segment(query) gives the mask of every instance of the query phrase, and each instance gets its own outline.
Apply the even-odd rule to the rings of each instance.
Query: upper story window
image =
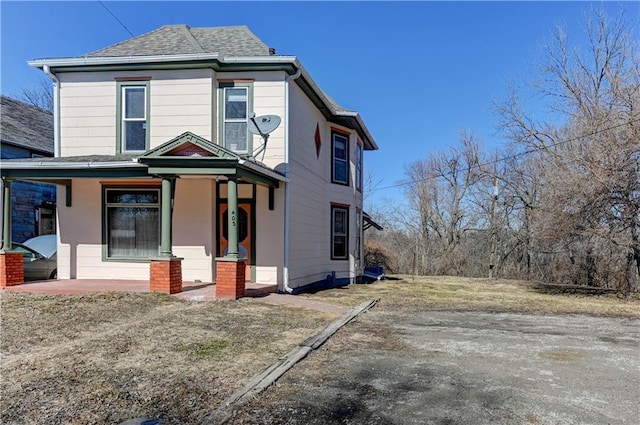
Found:
[[[118,127],[117,131],[118,143],[118,151],[123,153],[134,152],[143,152],[149,149],[149,81],[133,81],[129,82],[118,82],[118,97],[117,101],[118,107]]]
[[[249,114],[252,109],[252,83],[226,82],[220,82],[220,108],[221,114],[220,137],[223,146],[239,154],[250,154],[252,151],[252,137],[248,130],[248,124]]]
[[[356,147],[356,172],[355,176],[356,182],[356,189],[362,192],[363,186],[363,148],[361,144],[357,142]]]
[[[332,182],[345,185],[349,185],[349,136],[336,132],[332,132]]]

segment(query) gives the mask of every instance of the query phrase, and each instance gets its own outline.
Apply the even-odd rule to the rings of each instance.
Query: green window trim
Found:
[[[349,206],[331,204],[331,260],[349,260]]]
[[[253,82],[218,82],[218,143],[222,146],[236,153],[244,155],[251,155],[253,152],[253,136],[248,130],[248,124],[246,132],[246,149],[235,149],[227,141],[225,136],[227,124],[240,124],[248,121],[250,115],[253,111],[254,105],[254,97]],[[228,89],[246,89],[246,117],[227,118],[227,93]]]
[[[149,262],[150,260],[159,256],[160,248],[161,224],[160,212],[161,202],[161,187],[156,185],[130,186],[126,185],[104,185],[102,188],[102,260],[109,262]],[[120,255],[111,253],[114,247],[111,242],[114,237],[114,227],[112,224],[112,211],[118,209],[122,210],[130,215],[132,209],[147,210],[153,210],[157,211],[156,217],[157,225],[142,229],[155,235],[155,242],[153,252],[150,251],[148,245],[146,249],[148,252],[144,255]],[[117,202],[110,198],[109,192],[115,193],[120,192],[120,195],[147,192],[147,194],[155,193],[157,200],[152,202],[140,202],[136,201],[132,202],[124,199]],[[127,223],[132,224],[134,233],[138,230],[137,218],[132,219],[128,216],[126,220],[121,220],[121,223]],[[132,249],[138,250],[137,244],[138,238],[137,233],[134,237],[136,246]],[[121,232],[130,233],[132,229],[117,229]]]
[[[117,153],[140,153],[149,150],[150,146],[150,81],[145,80],[143,81],[116,81],[116,149]],[[124,108],[125,97],[123,94],[127,88],[144,88],[145,92],[145,108],[145,115],[144,119],[132,119],[131,122],[136,121],[144,122],[145,138],[145,144],[144,149],[127,150],[123,138],[123,132],[127,126],[122,126],[125,119]]]
[[[356,181],[356,189],[361,193],[363,189],[363,147],[360,143],[356,143],[356,173],[355,177]]]
[[[363,257],[363,248],[362,241],[364,240],[363,235],[363,223],[362,210],[356,207],[356,220],[355,249],[355,253],[356,267],[363,267],[362,261]]]
[[[350,180],[349,176],[350,172],[349,147],[349,135],[334,131],[331,131],[331,144],[332,148],[331,157],[331,165],[332,169],[331,174],[332,183],[348,186],[350,186]]]

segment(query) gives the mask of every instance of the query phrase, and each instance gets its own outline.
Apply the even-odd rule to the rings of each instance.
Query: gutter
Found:
[[[44,69],[46,67],[67,67],[80,66],[103,65],[162,63],[193,61],[217,61],[223,63],[235,64],[240,63],[265,64],[291,64],[299,68],[300,66],[295,56],[253,56],[223,57],[216,53],[195,53],[193,54],[157,55],[102,57],[80,57],[48,59],[38,59],[26,62],[31,66]]]
[[[284,160],[285,164],[285,176],[286,180],[285,187],[284,225],[284,253],[283,276],[283,288],[285,292],[291,294],[294,290],[289,287],[289,267],[290,245],[290,226],[289,222],[290,210],[290,161],[289,157],[290,131],[290,91],[289,87],[291,80],[295,80],[301,76],[303,67],[299,67],[295,74],[287,76],[285,80],[285,156]]]
[[[287,183],[289,182],[289,178],[277,172],[264,167],[258,165],[249,160],[239,159],[238,164],[246,168],[256,172],[272,178],[275,180],[281,181]]]
[[[147,167],[146,165],[135,161],[100,162],[88,161],[84,162],[63,162],[41,161],[31,161],[27,162],[13,161],[2,162],[2,168],[7,170],[14,169],[57,169],[61,168],[74,169],[85,169],[108,168],[132,168]]]
[[[295,56],[234,56],[224,57],[217,53],[193,53],[191,54],[157,55],[110,57],[83,57],[48,59],[39,59],[26,62],[31,66],[42,69],[51,76],[50,68],[70,68],[88,66],[129,65],[156,63],[170,64],[193,61],[212,62],[211,67],[217,71],[224,71],[225,65],[232,67],[236,65],[266,65],[283,66],[288,65],[292,67],[285,70],[289,75],[287,81],[296,80],[302,76],[298,83],[301,88],[305,86],[312,92],[307,94],[311,98],[315,97],[326,109],[327,113],[339,120],[344,119],[347,123],[338,123],[348,127],[352,127],[359,132],[363,140],[366,150],[377,150],[378,146],[358,113],[354,111],[342,110],[337,110]],[[326,117],[331,121],[331,117]]]
[[[51,71],[49,65],[44,65],[43,70],[53,81],[54,90],[53,97],[53,110],[54,132],[54,157],[59,157],[61,153],[60,140],[60,135],[59,137],[60,129],[60,102],[59,104],[60,96],[60,82],[56,75]]]

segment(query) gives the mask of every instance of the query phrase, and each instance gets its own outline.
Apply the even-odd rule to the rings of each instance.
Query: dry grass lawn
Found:
[[[300,342],[319,331],[338,315],[290,307],[267,305],[251,299],[227,302],[189,303],[158,294],[103,293],[71,296],[34,295],[1,292],[0,297],[0,353],[0,424],[116,424],[135,417],[163,418],[165,425],[197,423],[255,374],[263,370]],[[390,280],[302,295],[317,300],[351,307],[372,298],[381,298],[372,312],[381,318],[426,309],[466,310],[640,317],[640,295],[635,293],[624,299],[615,294],[595,295],[524,282],[446,277],[405,278],[405,280]],[[381,321],[373,326],[355,325],[356,333],[350,333],[345,346],[398,344],[384,335]],[[346,337],[343,331],[332,338],[333,347]]]
[[[53,296],[7,293],[1,293],[0,376],[0,424],[114,424],[137,417],[163,418],[165,424],[194,423],[213,410],[228,396],[290,349],[325,326],[338,315],[294,308],[270,306],[248,299],[233,302],[189,303],[158,294],[103,293],[71,296]]]
[[[398,276],[398,280],[388,280],[378,281],[371,284],[355,285],[303,295],[322,301],[341,305],[354,306],[370,298],[380,298],[380,302],[376,309],[392,312],[405,309],[459,310],[478,311],[513,312],[540,314],[584,314],[602,316],[640,317],[640,293],[633,293],[625,297],[615,293],[598,294],[573,287],[563,287],[532,282],[508,280],[497,280],[444,276],[418,277],[414,280],[411,276]]]

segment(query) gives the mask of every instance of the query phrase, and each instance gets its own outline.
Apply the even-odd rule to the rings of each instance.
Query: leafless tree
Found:
[[[41,76],[37,87],[33,88],[23,88],[17,97],[20,100],[31,105],[50,112],[53,112],[53,89],[52,82],[48,77]]]
[[[540,122],[526,116],[515,96],[499,107],[503,125],[514,142],[526,149],[537,151],[544,161],[544,168],[539,181],[544,190],[540,192],[540,205],[536,226],[538,250],[552,254],[544,266],[552,270],[574,265],[578,274],[564,278],[591,285],[614,286],[627,291],[638,284],[640,269],[639,219],[640,211],[640,131],[640,65],[637,40],[632,36],[634,29],[622,15],[612,21],[601,11],[596,11],[586,24],[589,43],[585,50],[571,47],[566,33],[559,28],[546,50],[547,62],[543,70],[545,78],[537,87],[548,100],[551,110],[566,120],[560,125]]]

